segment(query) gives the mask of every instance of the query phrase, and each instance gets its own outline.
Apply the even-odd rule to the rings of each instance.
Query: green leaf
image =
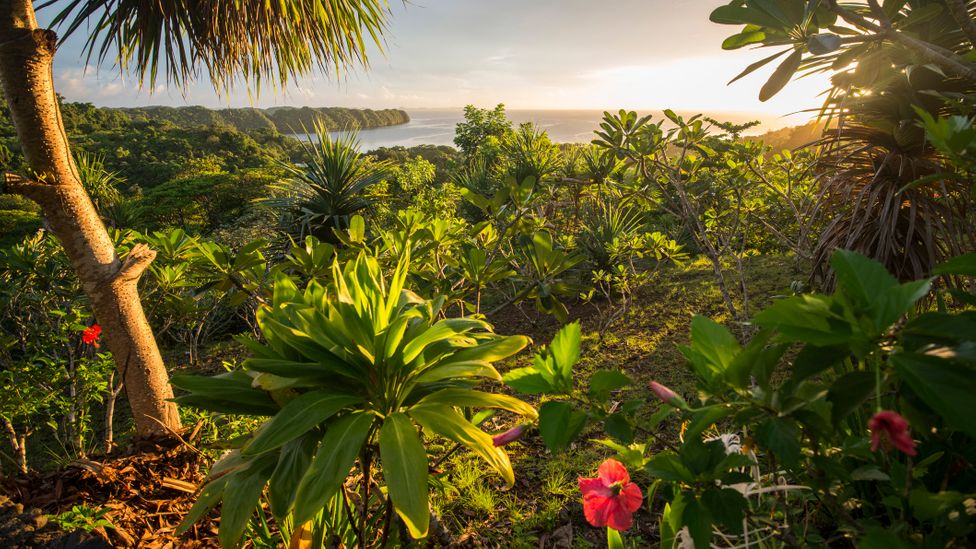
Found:
[[[802,50],[796,50],[791,54],[780,64],[760,90],[759,99],[764,102],[771,98],[783,89],[799,68],[802,60]]]
[[[976,252],[955,257],[936,267],[933,273],[939,275],[949,275],[976,276]]]
[[[755,437],[758,442],[770,450],[786,465],[793,466],[798,462],[801,450],[799,430],[793,422],[783,418],[771,418],[759,425],[755,432]]]
[[[890,477],[879,469],[877,465],[872,464],[859,467],[851,472],[851,479],[855,481],[886,481],[890,480]]]
[[[872,303],[878,294],[897,285],[897,281],[882,264],[863,255],[849,250],[837,249],[831,257],[831,265],[836,275],[838,290],[843,292],[857,303],[866,304]]]
[[[899,353],[892,355],[891,360],[898,374],[908,387],[927,405],[939,414],[948,425],[971,436],[976,437],[976,421],[973,421],[973,395],[976,395],[976,370],[933,356],[908,353]]]
[[[847,348],[842,346],[830,347],[821,347],[813,345],[805,345],[797,355],[793,364],[793,378],[794,382],[798,382],[815,375],[834,366],[850,356],[850,352]]]
[[[504,383],[517,391],[527,394],[539,394],[554,393],[555,389],[537,369],[529,367],[524,367],[511,370],[502,376]]]
[[[712,528],[712,517],[707,508],[700,502],[696,499],[690,497],[681,515],[683,524],[688,527],[689,532],[694,542],[695,547],[711,548]]]
[[[741,346],[727,328],[707,317],[697,315],[692,319],[691,328],[692,339],[691,350],[702,356],[716,372],[722,373],[730,366],[741,349]]]
[[[608,527],[607,530],[607,537],[608,549],[626,549],[626,546],[623,540],[622,535],[618,531]]]
[[[535,408],[523,401],[507,395],[489,393],[470,389],[448,388],[434,392],[419,400],[413,407],[444,406],[499,408],[533,418],[537,416]]]
[[[268,480],[273,471],[275,461],[273,456],[266,456],[255,460],[247,469],[234,474],[227,484],[224,490],[220,518],[219,539],[222,547],[237,547],[243,534],[248,521],[253,514],[259,503],[259,499]]]
[[[271,410],[277,411],[278,407],[267,392],[251,388],[252,378],[242,371],[235,371],[213,376],[179,375],[173,376],[170,381],[174,386],[187,391],[195,397],[211,398],[218,401],[264,411]]]
[[[743,520],[748,509],[748,502],[740,492],[729,488],[722,489],[712,488],[703,492],[701,496],[701,502],[722,530],[735,534],[741,534],[743,530]]]
[[[338,395],[326,390],[319,390],[306,393],[290,401],[268,422],[259,430],[257,436],[241,450],[243,455],[256,455],[276,448],[303,435],[347,406],[361,401],[359,397]]]
[[[616,390],[629,385],[633,383],[632,379],[628,376],[621,372],[608,370],[600,370],[593,374],[590,380],[590,386],[589,393],[595,399],[601,401],[606,401],[612,391]]]
[[[867,528],[865,535],[858,541],[857,546],[861,549],[909,549],[914,547],[914,545],[903,540],[894,532],[877,526]]]
[[[657,454],[648,460],[645,470],[649,475],[666,481],[679,482],[694,482],[695,476],[685,465],[675,453],[670,451],[666,451]]]
[[[545,445],[552,453],[565,449],[582,430],[586,423],[587,414],[583,412],[574,410],[570,403],[559,401],[548,401],[539,408],[539,429]]]
[[[510,487],[514,482],[514,474],[508,456],[503,449],[495,447],[490,436],[476,427],[453,408],[448,406],[429,406],[407,410],[410,415],[426,429],[455,442],[463,445],[480,456],[502,476]]]
[[[405,414],[398,412],[386,417],[379,435],[379,444],[384,476],[393,505],[414,539],[426,537],[429,526],[428,487],[428,461],[426,452],[416,428]]]
[[[832,300],[827,296],[805,294],[799,296],[778,300],[757,314],[753,319],[753,323],[762,327],[779,331],[783,339],[790,341],[798,341],[819,346],[830,346],[850,343],[853,335],[844,318],[839,317],[831,310]]]
[[[727,50],[735,50],[751,44],[760,43],[766,39],[766,33],[759,30],[753,31],[745,31],[731,36],[725,39],[722,44],[722,49]]]
[[[728,86],[773,61],[791,50],[787,49],[771,55],[763,59],[749,65],[735,77],[727,83]]]
[[[277,465],[269,481],[268,498],[271,509],[276,520],[283,521],[288,514],[295,497],[297,489],[309,466],[320,438],[310,433],[305,436],[286,443],[282,448]]]
[[[622,413],[618,412],[610,415],[604,421],[604,431],[612,437],[624,443],[628,444],[632,442],[634,434],[629,419]]]
[[[367,413],[353,413],[334,421],[329,425],[309,468],[299,484],[294,503],[294,516],[296,524],[302,524],[313,518],[335,494],[345,480],[365,442],[375,417]]]
[[[549,351],[553,357],[555,361],[557,375],[564,380],[573,380],[572,367],[579,361],[581,349],[581,325],[578,320],[565,326],[556,333],[549,347]]]
[[[210,481],[204,486],[190,510],[179,524],[175,532],[178,535],[182,535],[188,531],[192,525],[198,521],[216,506],[221,500],[228,481],[231,477],[226,475]]]
[[[854,371],[846,374],[838,378],[830,387],[827,399],[832,403],[831,414],[832,421],[836,426],[845,418],[860,407],[875,392],[876,382],[875,372],[870,371]]]

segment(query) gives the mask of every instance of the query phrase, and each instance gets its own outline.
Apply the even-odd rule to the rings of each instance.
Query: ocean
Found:
[[[463,108],[451,109],[406,109],[411,119],[408,123],[396,126],[359,130],[358,135],[360,150],[367,151],[382,147],[428,145],[453,145],[455,125],[463,120]],[[540,128],[546,130],[551,140],[558,143],[590,143],[603,117],[603,111],[595,110],[506,110],[508,117],[515,125],[530,121]],[[760,120],[763,124],[753,129],[747,134],[757,134],[787,126],[803,124],[803,120],[752,113],[705,113],[719,120],[740,123],[752,120]],[[660,112],[642,114],[653,114],[656,121],[662,117]],[[689,116],[697,113],[679,112],[683,116]],[[298,133],[297,138],[308,137]],[[343,132],[332,132],[337,135]]]

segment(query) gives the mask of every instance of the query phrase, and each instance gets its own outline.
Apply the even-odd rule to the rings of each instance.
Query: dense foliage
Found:
[[[579,545],[717,547],[785,546],[962,547],[976,543],[976,441],[970,400],[976,389],[976,264],[972,209],[975,154],[972,2],[945,0],[856,3],[736,0],[713,11],[712,21],[740,27],[724,47],[769,46],[779,51],[743,72],[780,60],[759,96],[767,100],[804,69],[833,73],[819,123],[762,137],[742,137],[752,127],[664,110],[659,117],[625,110],[605,113],[589,144],[557,144],[535,124],[512,125],[503,107],[466,107],[452,147],[396,147],[361,152],[354,135],[329,133],[335,128],[397,122],[398,112],[307,109],[106,109],[63,104],[81,181],[124,259],[148,246],[158,253],[139,288],[153,331],[167,354],[182,414],[208,433],[201,451],[215,460],[180,533],[219,511],[222,545],[387,547],[453,543],[461,532],[487,545],[538,546],[553,538],[558,525],[575,522]],[[24,472],[110,451],[129,435],[129,412],[115,402],[123,390],[69,262],[29,201],[4,195],[0,197],[0,414],[10,451],[1,453],[4,471]],[[24,171],[9,120],[0,118],[0,159],[5,169]],[[104,526],[106,511],[78,507],[59,519]],[[278,133],[297,124],[311,131],[304,142]]]

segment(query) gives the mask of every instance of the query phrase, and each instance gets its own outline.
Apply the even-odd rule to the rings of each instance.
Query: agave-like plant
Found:
[[[271,418],[239,447],[215,464],[198,500],[182,525],[184,530],[222,500],[220,539],[224,546],[235,546],[267,485],[271,511],[280,524],[293,524],[297,535],[342,535],[330,529],[328,517],[343,512],[349,473],[357,465],[364,505],[380,496],[371,519],[398,514],[414,539],[427,535],[429,523],[428,490],[428,456],[420,429],[471,449],[511,485],[515,478],[507,453],[462,412],[471,408],[502,409],[534,419],[535,408],[515,398],[473,389],[481,379],[501,380],[492,363],[520,352],[530,341],[524,336],[496,336],[485,321],[475,318],[441,318],[445,298],[423,299],[404,287],[409,265],[406,253],[388,280],[384,279],[378,260],[363,253],[343,266],[334,262],[329,285],[313,281],[303,290],[283,274],[275,282],[272,303],[257,313],[257,322],[266,342],[242,340],[254,354],[240,369],[213,377],[174,377],[173,384],[190,392],[177,401],[217,412],[252,414]],[[369,496],[379,472],[387,490]]]
[[[351,218],[367,209],[372,204],[367,192],[371,187],[380,182],[388,175],[389,163],[375,161],[359,152],[359,144],[356,132],[345,132],[333,138],[320,120],[313,125],[313,138],[302,142],[305,164],[284,164],[283,168],[290,177],[273,188],[277,195],[261,200],[262,204],[281,210],[285,230],[300,240],[308,236],[314,236],[324,242],[337,243],[334,231],[344,231],[349,228]]]
[[[584,223],[580,237],[580,244],[587,254],[595,270],[608,270],[614,267],[617,262],[618,251],[637,236],[644,222],[642,212],[635,208],[620,205],[603,200],[596,203],[587,217],[588,221]]]

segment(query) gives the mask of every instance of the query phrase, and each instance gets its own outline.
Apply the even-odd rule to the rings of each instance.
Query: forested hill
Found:
[[[211,109],[200,106],[177,107],[152,106],[132,108],[111,108],[105,109],[121,113],[133,120],[165,120],[182,127],[209,126],[228,126],[240,130],[274,129],[282,133],[303,133],[302,128],[311,128],[316,120],[322,121],[329,130],[360,129],[397,125],[409,122],[409,116],[405,111],[396,109],[373,110],[336,107],[277,107],[266,109],[244,108]]]

